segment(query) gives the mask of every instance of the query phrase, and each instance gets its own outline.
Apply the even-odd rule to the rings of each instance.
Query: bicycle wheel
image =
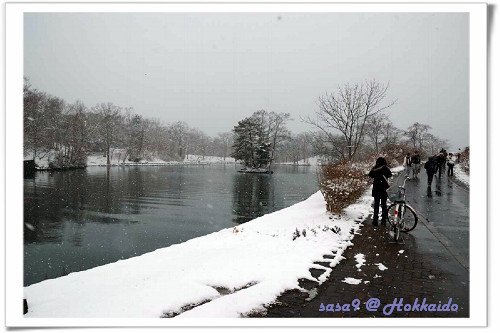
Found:
[[[394,227],[396,219],[400,225],[400,230],[406,233],[413,230],[416,227],[418,220],[415,210],[410,206],[406,204],[400,203],[392,203],[388,208],[388,216],[392,226]],[[396,210],[399,212],[396,215]],[[401,220],[398,219],[401,218]]]
[[[402,225],[403,221],[401,219],[401,212],[403,204],[399,203],[392,203],[388,208],[388,219],[390,223],[393,230],[393,237],[394,241],[398,241],[400,236],[400,232]]]
[[[414,209],[410,206],[409,205],[405,205],[405,207],[403,215],[404,223],[403,227],[401,231],[407,233],[411,231],[416,227],[418,222],[418,218],[416,213]]]

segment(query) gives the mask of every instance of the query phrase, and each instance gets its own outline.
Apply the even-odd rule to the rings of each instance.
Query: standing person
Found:
[[[437,164],[437,171],[436,173],[441,177],[442,172],[444,168],[446,161],[446,155],[444,155],[444,153],[443,148],[440,153],[437,155],[435,163]]]
[[[457,153],[456,156],[456,163],[460,163],[461,153],[461,149],[459,148]]]
[[[447,173],[448,176],[453,176],[454,174],[453,170],[455,163],[455,158],[453,154],[451,153],[449,153],[447,159],[448,172]]]
[[[392,173],[388,166],[386,161],[384,157],[379,157],[376,161],[375,166],[371,169],[369,173],[369,177],[373,178],[373,182],[372,195],[374,198],[374,209],[373,220],[372,224],[375,226],[378,226],[378,219],[379,207],[382,206],[382,218],[381,223],[385,225],[388,217],[387,204],[387,197],[388,199],[387,190],[389,187],[388,178],[392,177]]]
[[[413,156],[411,158],[413,173],[413,178],[418,178],[418,174],[420,173],[421,163],[421,159],[418,151],[415,151]]]
[[[407,178],[408,177],[409,177],[410,172],[412,164],[412,160],[410,154],[411,153],[407,153],[405,157],[404,158],[403,163],[405,170]]]
[[[437,170],[437,157],[435,156],[429,156],[428,160],[424,165],[424,169],[425,167],[428,178],[428,188],[430,188],[432,184],[433,177]]]

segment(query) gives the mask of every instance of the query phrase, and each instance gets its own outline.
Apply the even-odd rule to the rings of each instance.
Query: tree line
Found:
[[[109,102],[88,107],[79,101],[69,103],[60,98],[33,88],[25,77],[24,88],[24,143],[25,155],[32,158],[42,158],[51,151],[55,155],[54,164],[62,166],[85,165],[88,154],[99,153],[106,156],[108,165],[114,149],[119,148],[126,152],[119,157],[124,161],[138,161],[158,158],[166,161],[183,160],[186,155],[218,156],[224,159],[231,156],[252,168],[270,168],[273,163],[298,163],[313,156],[322,156],[325,161],[352,161],[368,155],[381,154],[389,150],[418,150],[432,154],[448,146],[446,141],[431,133],[431,126],[416,122],[404,130],[396,127],[384,112],[395,105],[397,101],[385,101],[388,87],[374,80],[358,84],[345,84],[334,91],[318,97],[318,106],[314,117],[301,118],[302,122],[312,125],[315,130],[291,133],[286,124],[292,120],[290,114],[259,110],[238,122],[230,132],[224,132],[212,137],[184,122],[164,123],[157,119],[146,118],[134,112],[132,108],[118,106]]]
[[[101,153],[107,157],[107,163],[110,164],[110,156],[115,148],[121,148],[127,152],[123,156],[123,161],[127,160],[136,162],[144,159],[159,158],[166,161],[183,160],[187,154],[206,156],[219,156],[225,158],[230,155],[232,144],[232,132],[221,133],[214,137],[209,136],[198,129],[190,127],[184,122],[177,122],[166,124],[157,119],[149,119],[135,113],[132,108],[118,106],[112,103],[100,103],[89,108],[79,101],[69,103],[60,98],[38,90],[31,87],[29,80],[25,78],[24,85],[24,151],[28,158],[41,158],[50,153],[55,153],[55,164],[63,166],[71,166],[85,165],[87,156],[92,153]]]

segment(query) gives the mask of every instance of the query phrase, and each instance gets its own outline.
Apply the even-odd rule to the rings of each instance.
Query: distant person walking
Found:
[[[461,155],[461,149],[459,148],[457,153],[456,156],[456,163],[460,163]]]
[[[389,186],[388,178],[392,177],[392,173],[390,169],[387,165],[385,158],[379,157],[376,161],[375,166],[371,169],[369,173],[369,177],[373,178],[373,182],[372,195],[374,198],[374,211],[372,224],[375,226],[378,226],[378,217],[380,205],[382,208],[382,217],[381,222],[384,226],[386,224],[388,216],[387,205],[387,190]]]
[[[451,153],[449,153],[447,159],[447,163],[448,169],[447,174],[449,177],[454,175],[453,168],[454,170],[455,160],[455,156]]]
[[[410,154],[411,153],[407,153],[405,157],[404,158],[403,163],[405,170],[406,176],[409,177],[412,165],[412,160]]]
[[[413,156],[411,158],[412,167],[413,173],[412,177],[417,179],[421,169],[421,160],[420,155],[418,151],[415,151]]]

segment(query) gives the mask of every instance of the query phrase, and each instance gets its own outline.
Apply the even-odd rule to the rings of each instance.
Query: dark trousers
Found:
[[[427,172],[428,182],[428,186],[431,186],[432,184],[433,179],[434,175],[434,173],[431,173]]]
[[[453,176],[453,172],[454,164],[448,164],[448,170],[447,175],[449,176]]]
[[[387,206],[387,194],[388,193],[385,192],[381,193],[377,193],[374,197],[374,209],[373,220],[374,222],[378,222],[379,207],[381,206],[382,208],[382,222],[386,222],[387,220],[388,215]]]

